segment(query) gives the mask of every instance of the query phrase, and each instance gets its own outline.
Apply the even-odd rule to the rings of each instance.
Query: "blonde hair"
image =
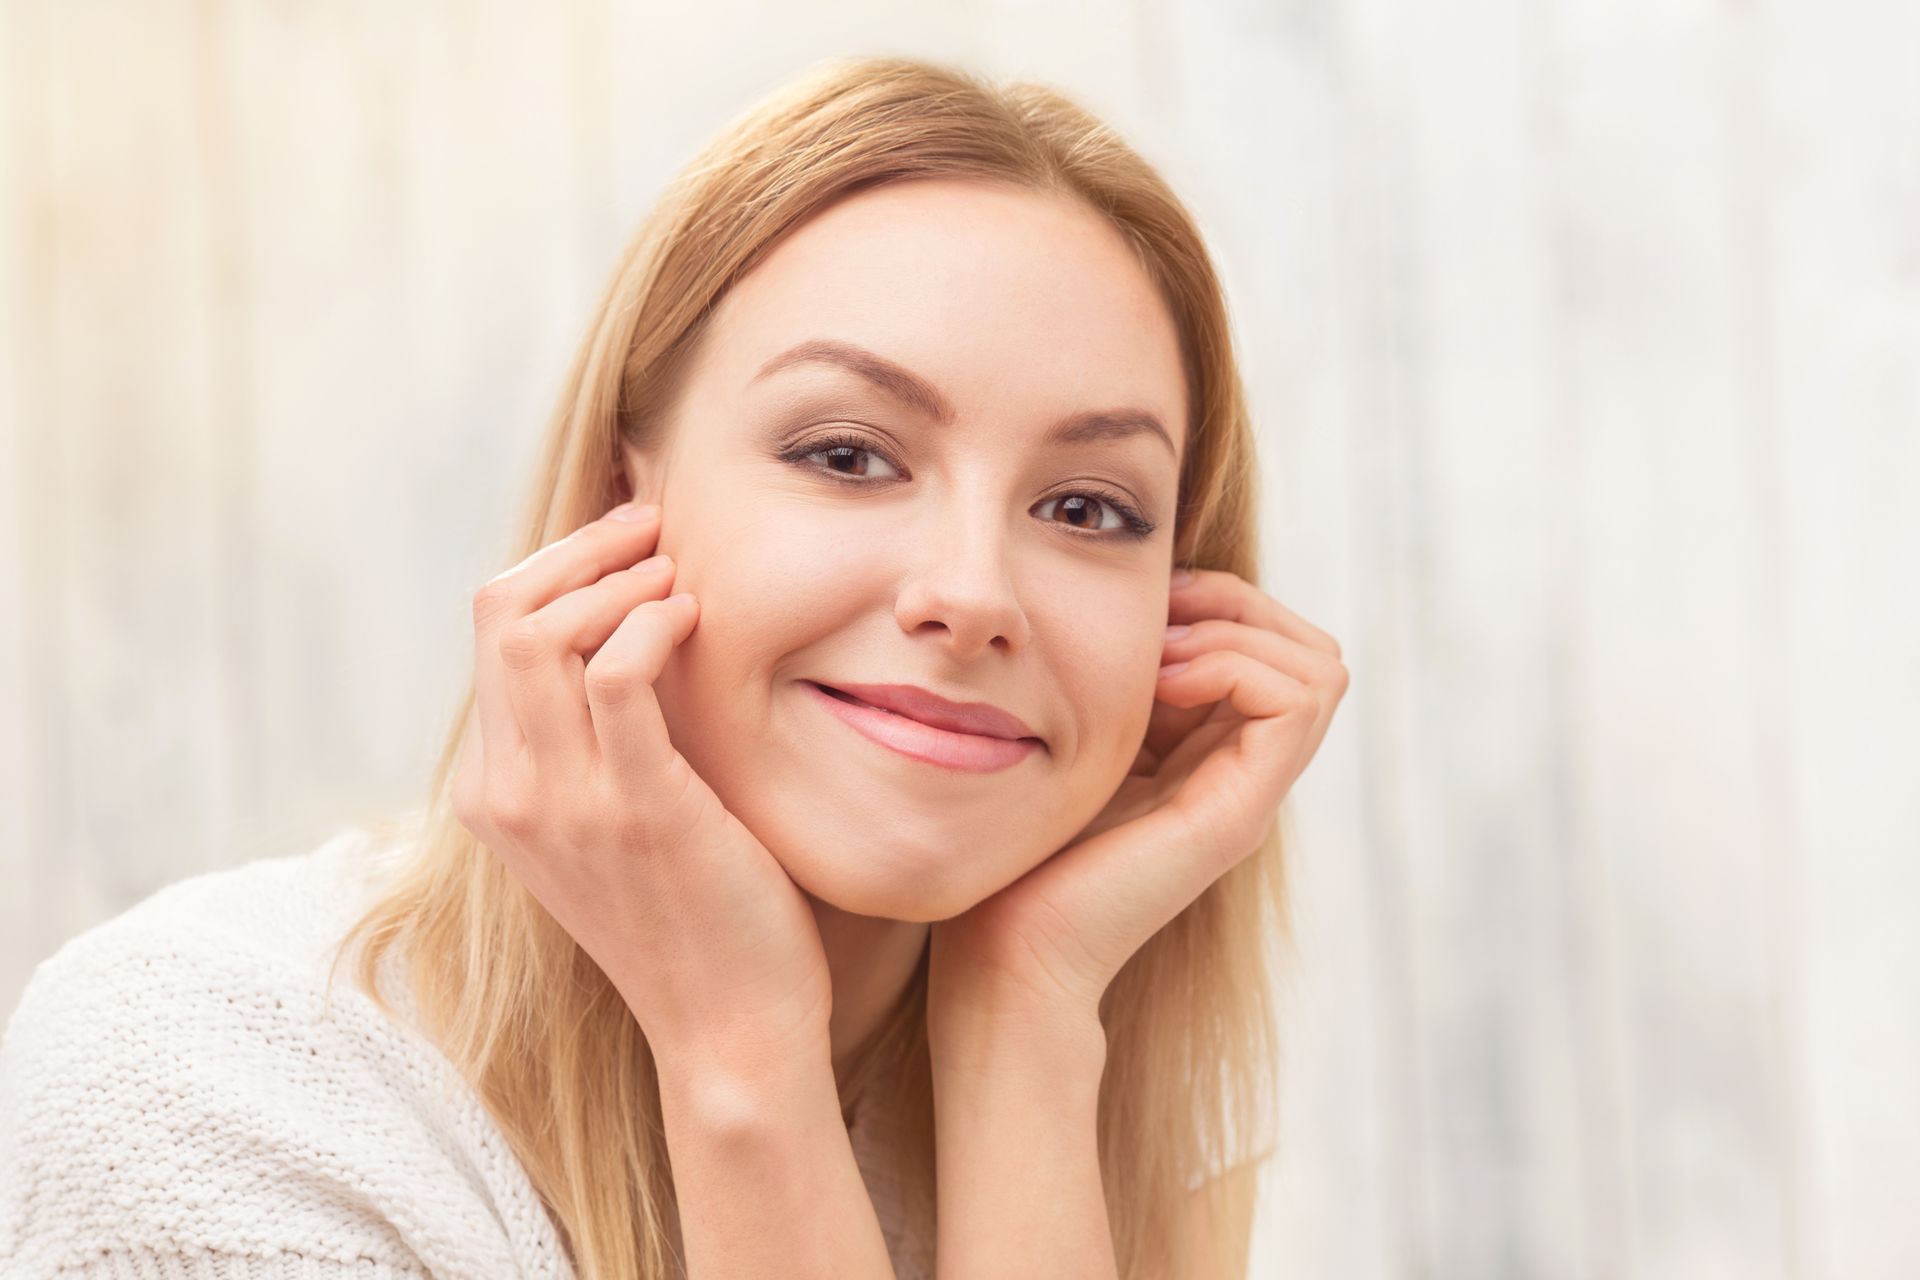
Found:
[[[1049,87],[991,83],[949,65],[882,56],[823,63],[735,119],[670,185],[622,254],[552,414],[511,564],[596,518],[626,495],[619,446],[656,441],[716,300],[799,222],[837,200],[880,183],[943,176],[997,181],[1085,202],[1123,233],[1164,298],[1180,334],[1190,421],[1175,528],[1175,563],[1229,571],[1257,584],[1255,450],[1220,286],[1194,221],[1154,169],[1102,122]],[[333,965],[358,943],[357,984],[396,1018],[376,979],[382,955],[399,946],[424,1031],[476,1090],[526,1169],[583,1277],[681,1276],[679,1224],[650,1049],[611,982],[452,812],[449,785],[475,697],[470,683],[419,810],[367,825],[404,854],[383,894],[341,939]],[[1244,1276],[1257,1170],[1271,1152],[1280,1053],[1265,946],[1269,915],[1282,934],[1288,926],[1279,811],[1261,846],[1158,932],[1117,976],[1100,1005],[1109,1045],[1097,1112],[1103,1184],[1122,1278],[1196,1274],[1194,1258],[1221,1257],[1225,1276]],[[897,1114],[901,1168],[931,1188],[933,1140],[923,958],[916,978],[841,1085],[843,1108],[864,1091]],[[1222,1172],[1223,1212],[1207,1220],[1207,1241],[1187,1238],[1189,1187]]]

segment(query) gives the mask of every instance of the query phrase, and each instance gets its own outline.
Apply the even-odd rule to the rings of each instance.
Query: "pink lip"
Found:
[[[879,706],[846,701],[812,680],[802,680],[813,699],[838,718],[871,739],[912,758],[966,772],[988,772],[1010,767],[1045,747],[1035,736],[1004,737],[940,727]],[[833,686],[840,690],[884,688],[898,690],[902,686]],[[1025,730],[1024,724],[1009,716],[1013,726]]]
[[[917,686],[906,684],[858,684],[817,682],[857,700],[938,728],[954,732],[1008,739],[1039,736],[1020,719],[989,703],[952,701]]]

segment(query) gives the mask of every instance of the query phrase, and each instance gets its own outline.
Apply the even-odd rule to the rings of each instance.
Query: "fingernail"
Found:
[[[1173,572],[1169,580],[1171,586],[1178,587],[1191,584],[1194,580],[1196,575],[1192,569],[1182,568]]]
[[[1192,628],[1187,624],[1168,625],[1165,632],[1165,640],[1170,641],[1176,640],[1188,634]]]
[[[638,504],[634,502],[627,502],[616,507],[607,513],[609,518],[625,522],[640,522],[651,518],[659,512],[659,506],[655,504]]]
[[[1190,664],[1184,661],[1164,666],[1159,669],[1159,676],[1164,677],[1171,676],[1183,670]]]

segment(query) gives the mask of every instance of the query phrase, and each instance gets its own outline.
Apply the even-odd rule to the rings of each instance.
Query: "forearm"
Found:
[[[1097,1018],[1027,1018],[987,1006],[966,1017],[944,1019],[931,1033],[937,1152],[937,1273],[940,1280],[966,1280],[1021,1275],[1114,1280],[1117,1274],[1098,1158],[1096,1106],[1107,1047]]]
[[[874,1209],[855,1160],[839,1102],[824,1028],[817,1053],[739,1060],[712,1053],[672,1055],[660,1061],[661,1101],[689,1280],[743,1277],[820,1277],[892,1280],[894,1273]]]

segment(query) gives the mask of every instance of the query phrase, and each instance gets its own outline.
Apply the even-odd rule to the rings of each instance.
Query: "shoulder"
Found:
[[[518,1273],[495,1191],[523,1198],[525,1183],[491,1177],[502,1157],[499,1138],[448,1064],[421,1037],[389,1019],[353,985],[346,964],[331,994],[325,988],[332,946],[372,889],[369,841],[355,828],[311,852],[183,879],[69,941],[35,969],[0,1041],[0,1167],[11,1172],[0,1192],[0,1259],[36,1260],[50,1270],[103,1250],[203,1250],[374,1262],[404,1273],[446,1268],[460,1274]]]
[[[158,939],[175,942],[207,941],[223,951],[309,962],[369,901],[393,857],[365,829],[349,826],[306,853],[263,858],[234,867],[190,876],[166,885],[114,917],[73,937],[41,967],[58,969],[65,960],[132,944],[146,946]]]

